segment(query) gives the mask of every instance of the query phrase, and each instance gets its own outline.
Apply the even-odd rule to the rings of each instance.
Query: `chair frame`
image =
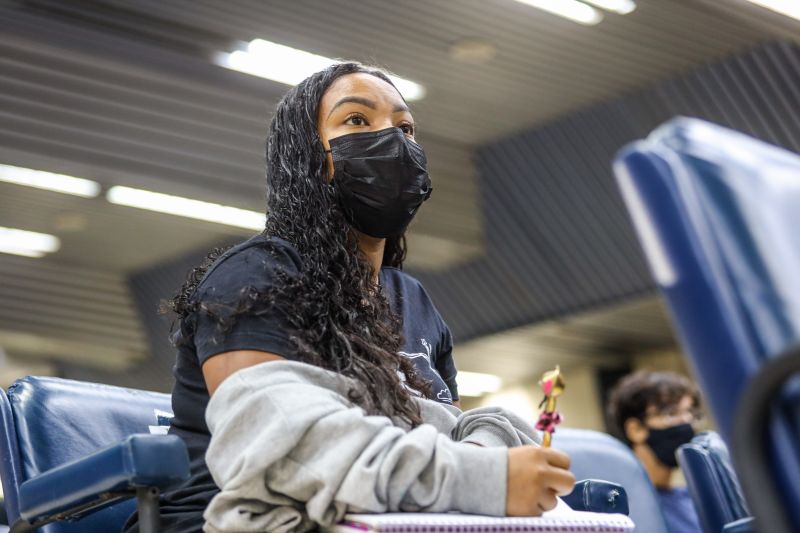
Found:
[[[107,493],[99,494],[96,500],[89,503],[71,508],[66,511],[54,514],[32,522],[19,518],[11,525],[9,533],[25,533],[32,532],[47,524],[67,520],[77,520],[103,508],[107,505],[133,497],[137,498],[137,509],[139,521],[139,533],[159,533],[161,529],[159,509],[159,489],[155,487],[140,487],[135,490],[117,493]]]
[[[778,533],[791,533],[793,529],[784,507],[780,490],[774,478],[768,445],[764,437],[768,432],[770,417],[770,411],[786,383],[800,372],[800,346],[796,346],[765,362],[746,388],[737,407],[737,420],[734,426],[734,431],[732,452],[743,490],[755,517],[769,517],[770,532]]]

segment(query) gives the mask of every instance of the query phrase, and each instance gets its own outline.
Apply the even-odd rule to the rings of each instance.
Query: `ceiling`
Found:
[[[94,179],[104,186],[125,185],[258,210],[263,208],[263,144],[269,115],[287,86],[218,67],[211,62],[212,55],[260,37],[330,57],[351,58],[378,64],[426,86],[428,96],[412,106],[431,165],[435,193],[412,226],[409,265],[419,269],[443,269],[483,253],[480,187],[491,187],[491,176],[484,176],[481,185],[470,158],[474,147],[678,73],[696,65],[776,37],[797,39],[799,23],[739,0],[637,0],[638,8],[627,16],[608,14],[599,26],[585,27],[509,0],[450,0],[363,2],[344,0],[287,0],[283,1],[143,0],[0,0],[0,158],[0,162]],[[108,204],[103,198],[85,199],[0,183],[0,225],[50,233],[62,238],[62,248],[43,261],[0,255],[5,330],[34,332],[42,338],[113,347],[120,358],[136,361],[146,349],[137,322],[124,280],[130,273],[221,241],[246,238],[249,231]],[[449,46],[466,38],[481,39],[495,46],[496,56],[486,64],[462,64],[450,58]],[[574,347],[559,340],[562,353],[602,336],[594,327],[573,330],[562,324]],[[65,316],[104,324],[102,335],[74,328]],[[545,326],[525,332],[520,342],[552,342]],[[662,336],[664,323],[657,311],[644,326]],[[70,282],[70,297],[44,303]],[[126,329],[133,332],[127,344],[108,344]],[[624,323],[632,317],[612,314],[611,323]],[[117,310],[107,315],[105,304]]]

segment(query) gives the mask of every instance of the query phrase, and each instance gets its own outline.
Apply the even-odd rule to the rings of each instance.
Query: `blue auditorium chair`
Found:
[[[677,454],[679,463],[687,482],[687,486],[694,502],[705,533],[717,533],[731,530],[736,523],[737,531],[744,531],[743,527],[752,521],[726,446],[718,434],[714,432],[705,432],[694,437],[690,443],[680,447]]]
[[[800,156],[733,131],[699,120],[676,118],[654,131],[648,138],[625,147],[618,155],[614,167],[619,185],[660,290],[664,296],[683,347],[712,411],[721,435],[731,449],[739,479],[759,530],[781,533],[800,530],[800,441],[797,379],[789,379],[800,370],[800,220]]]
[[[128,516],[138,508],[141,532],[158,530],[158,492],[189,477],[189,462],[185,445],[177,435],[151,434],[150,427],[160,434],[171,408],[169,395],[47,377],[26,377],[14,383],[7,393],[0,394],[0,417],[2,424],[0,439],[0,474],[12,533],[37,530],[49,533],[76,532],[119,532]]]
[[[561,428],[554,434],[552,446],[568,453],[571,458],[571,469],[578,480],[599,479],[621,485],[627,494],[626,506],[630,512],[618,511],[629,515],[636,525],[637,531],[652,533],[668,533],[655,490],[645,470],[630,448],[618,440],[604,433],[588,430]],[[599,507],[578,505],[572,497],[564,498],[573,508],[594,510]]]

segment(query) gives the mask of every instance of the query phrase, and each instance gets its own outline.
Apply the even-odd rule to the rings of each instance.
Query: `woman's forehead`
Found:
[[[394,106],[404,103],[402,98],[394,87],[379,77],[366,73],[359,72],[345,75],[336,79],[326,91],[323,96],[321,103],[322,108],[331,107],[342,98],[349,96],[359,96],[373,100],[379,104],[387,104]]]

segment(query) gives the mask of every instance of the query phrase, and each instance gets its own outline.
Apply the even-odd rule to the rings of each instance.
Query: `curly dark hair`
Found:
[[[648,409],[652,407],[659,413],[663,413],[677,406],[684,397],[689,396],[692,400],[692,408],[699,413],[701,406],[701,400],[699,390],[696,385],[684,376],[671,372],[655,372],[640,370],[624,377],[615,385],[610,394],[607,409],[607,420],[610,431],[618,438],[631,445],[625,431],[625,422],[631,418],[637,419],[644,423]]]
[[[290,325],[290,338],[295,346],[297,359],[354,379],[356,385],[349,392],[350,400],[370,414],[380,414],[396,418],[414,426],[421,423],[420,411],[407,386],[430,398],[429,384],[416,373],[410,360],[398,354],[403,345],[401,320],[393,313],[386,298],[374,283],[372,268],[358,246],[357,238],[339,206],[337,184],[329,179],[323,144],[318,132],[317,119],[322,95],[338,77],[353,73],[367,73],[392,84],[385,72],[354,62],[334,65],[309,77],[290,90],[279,103],[269,128],[266,150],[267,220],[264,235],[282,238],[294,246],[302,261],[300,272],[293,276],[279,271],[270,289],[260,292],[251,287],[243,288],[240,299],[224,312],[217,306],[195,301],[192,297],[205,272],[227,249],[213,249],[200,266],[193,269],[177,295],[167,305],[183,320],[200,311],[215,318],[219,334],[229,332],[237,317],[250,313],[261,313],[267,308],[277,309]],[[387,239],[383,260],[383,265],[401,268],[406,252],[405,235]]]

